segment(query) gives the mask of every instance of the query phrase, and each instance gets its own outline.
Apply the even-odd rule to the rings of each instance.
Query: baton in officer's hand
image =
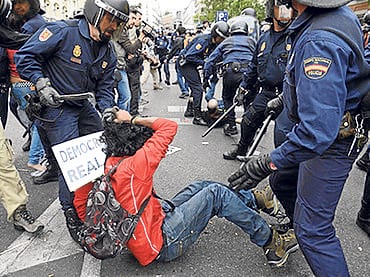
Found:
[[[245,162],[249,160],[249,159],[253,154],[254,153],[267,130],[267,128],[274,116],[274,112],[272,111],[271,111],[266,118],[263,124],[253,142],[246,155],[247,156],[237,156],[237,158],[238,160],[243,162],[244,163],[240,166],[243,166]]]

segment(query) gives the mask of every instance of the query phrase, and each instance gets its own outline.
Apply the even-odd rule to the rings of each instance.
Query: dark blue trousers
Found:
[[[348,268],[339,239],[337,238],[333,222],[337,206],[345,183],[351,170],[357,154],[352,154],[348,157],[347,155],[352,139],[348,139],[340,141],[335,141],[329,149],[321,155],[313,159],[300,163],[298,176],[297,193],[297,198],[294,215],[294,229],[301,249],[315,276],[349,276]]]
[[[56,109],[52,108],[46,108],[45,112],[42,114],[43,118],[51,120],[57,119],[53,122],[37,121],[36,122],[40,135],[46,135],[46,141],[48,145],[44,145],[45,150],[47,153],[47,157],[52,160],[49,162],[55,162],[55,157],[52,152],[51,146],[79,137],[103,130],[101,119],[97,111],[87,99],[82,107],[65,104],[59,108]],[[63,175],[59,173],[59,199],[62,206],[63,210],[73,207],[73,193],[69,191],[65,181]]]

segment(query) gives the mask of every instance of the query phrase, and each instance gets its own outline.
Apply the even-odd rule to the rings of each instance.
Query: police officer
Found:
[[[228,35],[229,31],[229,27],[227,23],[223,21],[220,21],[215,23],[211,30],[211,34],[204,34],[196,36],[184,50],[180,51],[179,62],[183,76],[190,87],[193,99],[194,115],[193,124],[207,126],[207,123],[201,118],[201,106],[203,95],[202,81],[197,67],[203,67],[205,58],[214,50],[216,46],[224,40]]]
[[[120,24],[128,21],[129,6],[126,0],[86,0],[83,13],[83,18],[74,20],[49,23],[35,33],[17,53],[15,57],[17,68],[21,77],[34,83],[44,108],[40,115],[48,121],[35,121],[39,128],[44,129],[50,145],[45,147],[45,151],[52,146],[85,135],[102,130],[101,119],[96,109],[88,100],[68,101],[61,102],[57,99],[59,95],[77,94],[87,92],[95,92],[96,108],[101,112],[106,111],[109,116],[109,109],[115,105],[113,91],[113,75],[116,65],[116,59],[109,39]],[[59,173],[59,198],[67,220],[67,225],[72,237],[76,239],[76,230],[81,223],[73,207],[73,193],[70,192],[62,175]],[[56,163],[54,156],[50,152],[48,157],[54,157],[48,161]]]
[[[269,154],[251,158],[236,173],[228,178],[235,189],[246,188],[256,185],[273,171],[291,167],[299,164],[297,195],[294,214],[294,229],[301,249],[315,276],[349,276],[348,268],[339,240],[336,236],[333,224],[336,209],[344,185],[364,140],[358,139],[361,133],[359,129],[356,135],[347,127],[350,117],[358,115],[361,99],[370,89],[369,77],[370,68],[364,57],[363,41],[361,27],[355,14],[345,5],[349,0],[325,1],[294,0],[285,2],[297,10],[298,16],[289,28],[293,42],[287,65],[283,96],[284,107],[295,124],[284,143]],[[354,143],[355,147],[350,146]]]
[[[170,73],[169,69],[168,64],[164,64],[164,61],[169,51],[169,47],[170,43],[163,30],[161,29],[155,39],[155,53],[159,58],[160,64],[158,68],[159,77],[159,81],[161,84],[162,80],[162,76],[161,72],[162,64],[164,65],[165,81],[165,82],[168,86],[170,82]]]
[[[248,36],[248,25],[243,19],[233,21],[230,27],[230,36],[217,46],[217,47],[206,60],[204,68],[204,75],[203,88],[206,89],[211,81],[212,77],[217,74],[217,62],[221,60],[223,63],[223,79],[222,98],[224,102],[224,106],[227,111],[233,104],[233,99],[236,93],[238,87],[243,78],[243,74],[247,68],[249,63],[252,59],[255,48],[255,41]],[[227,115],[227,125],[225,125],[224,130],[225,135],[235,135],[238,133],[235,121],[235,111],[233,110]]]
[[[369,37],[370,27],[370,11],[368,10],[364,15],[362,19],[363,22],[362,27],[364,39],[365,53],[365,57],[370,63],[370,41]],[[370,157],[369,159],[370,153],[370,145],[369,145],[367,150],[362,156],[356,163],[357,166],[362,170],[367,171],[370,166]]]
[[[224,159],[231,160],[236,159],[236,155],[244,156],[255,135],[255,133],[265,119],[264,113],[267,102],[277,96],[282,90],[283,78],[289,50],[291,46],[286,42],[287,32],[287,26],[291,23],[293,11],[284,5],[278,5],[275,1],[271,0],[267,2],[266,9],[267,21],[272,22],[271,28],[262,34],[257,44],[252,61],[249,65],[245,73],[238,92],[241,95],[245,95],[244,101],[248,106],[242,118],[241,127],[241,136],[237,146],[223,154]],[[248,105],[255,95],[254,101]]]
[[[364,154],[356,163],[359,168],[367,172],[367,174],[365,179],[364,190],[361,202],[361,206],[360,210],[357,215],[356,224],[370,236],[370,144],[367,150]],[[370,42],[369,38],[370,26],[370,11],[368,10],[363,17],[363,29],[365,52],[365,58],[370,65]],[[367,130],[370,130],[370,119],[367,117]],[[370,111],[367,109],[367,116],[369,116]]]

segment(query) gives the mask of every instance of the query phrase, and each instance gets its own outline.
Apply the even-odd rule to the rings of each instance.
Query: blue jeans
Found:
[[[205,98],[207,102],[213,98],[214,98],[215,90],[217,82],[211,82],[210,85],[209,89],[208,87],[205,95]]]
[[[17,109],[17,113],[19,118],[26,127],[32,124],[31,131],[31,143],[30,150],[28,154],[28,163],[35,165],[39,164],[44,155],[44,149],[39,136],[38,131],[35,125],[28,118],[25,112],[25,110],[27,103],[26,99],[24,97],[28,94],[34,94],[37,92],[29,87],[21,87],[17,86],[22,83],[16,83],[12,85],[12,91],[11,89],[12,94],[18,105]]]
[[[119,108],[123,110],[130,111],[130,107],[131,95],[128,78],[127,73],[125,70],[119,70],[122,79],[118,82],[118,88],[117,86],[118,95],[117,104]]]
[[[31,143],[29,152],[28,163],[34,165],[39,164],[43,157],[45,152],[36,126],[33,124],[31,128]]]
[[[254,197],[250,190],[246,191],[239,195],[221,183],[210,181],[195,181],[181,191],[171,200],[176,207],[172,212],[168,204],[164,202],[162,206],[166,214],[162,227],[164,239],[164,244],[160,253],[157,259],[159,261],[170,261],[175,259],[180,256],[195,242],[207,225],[209,221],[213,216],[224,217],[238,226],[245,232],[250,235],[250,240],[259,246],[264,246],[270,238],[271,231],[268,225],[265,221],[254,209],[256,205]]]
[[[46,119],[55,122],[50,122],[35,120],[40,133],[46,135],[46,138],[42,141],[47,141],[49,145],[44,145],[47,152],[47,155],[49,162],[55,164],[56,160],[54,155],[51,150],[51,146],[79,137],[103,130],[101,119],[97,111],[88,100],[84,100],[79,106],[73,106],[65,104],[58,108],[53,108],[47,107],[41,116]],[[63,211],[73,206],[73,193],[69,191],[63,175],[59,171],[59,198]]]

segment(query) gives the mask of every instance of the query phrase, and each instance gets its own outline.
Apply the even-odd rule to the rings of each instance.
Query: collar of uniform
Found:
[[[300,30],[303,26],[305,26],[308,21],[316,14],[314,13],[317,9],[309,7],[307,7],[303,13],[295,19],[292,23],[288,28],[289,32],[292,33],[298,31],[296,30]]]
[[[89,28],[88,23],[85,19],[80,19],[78,24],[80,32],[86,39],[90,39],[91,40]]]

